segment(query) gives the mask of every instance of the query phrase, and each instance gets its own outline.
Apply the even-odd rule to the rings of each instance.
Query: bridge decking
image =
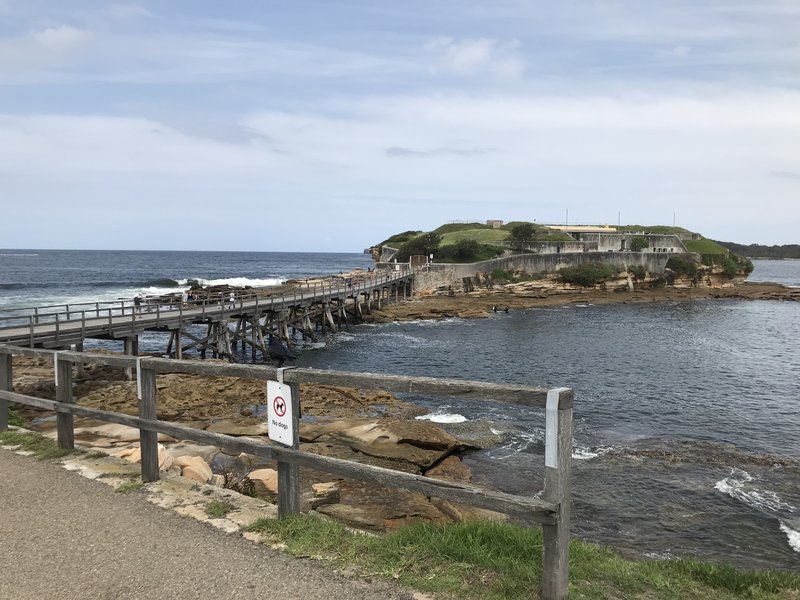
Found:
[[[179,302],[144,304],[137,307],[132,300],[116,302],[107,308],[101,308],[99,303],[64,305],[66,311],[44,312],[37,308],[29,315],[0,317],[0,322],[12,323],[0,329],[0,342],[30,347],[61,348],[82,344],[87,339],[120,339],[126,341],[126,353],[137,354],[138,335],[145,331],[169,333],[168,354],[174,341],[178,358],[185,349],[196,347],[204,354],[207,347],[216,355],[230,355],[238,342],[252,346],[254,360],[256,350],[266,351],[265,335],[289,339],[289,327],[313,337],[314,324],[334,330],[349,320],[357,320],[376,303],[380,308],[381,302],[409,295],[413,274],[408,271],[374,274],[370,278],[317,285],[296,285],[277,295],[267,295],[266,290],[249,290],[237,294],[233,304],[226,295],[219,300],[204,299],[188,303]],[[208,331],[204,337],[185,331],[189,325],[208,325]],[[187,345],[181,341],[184,336],[190,338]],[[235,329],[229,330],[229,323],[235,323]]]

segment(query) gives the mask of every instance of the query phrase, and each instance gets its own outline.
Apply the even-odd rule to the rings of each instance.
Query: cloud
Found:
[[[494,150],[488,149],[469,149],[447,148],[441,148],[425,151],[421,151],[395,146],[386,149],[386,156],[391,157],[410,157],[419,158],[441,156],[445,155],[464,156],[464,157],[486,155]]]
[[[770,174],[772,176],[785,179],[800,180],[800,172],[792,171],[783,171],[779,170],[777,171],[771,171]]]
[[[126,20],[131,19],[147,19],[152,18],[156,15],[143,6],[131,4],[113,4],[103,9],[103,15],[113,18]]]
[[[489,73],[500,77],[511,78],[518,78],[525,70],[525,63],[515,54],[520,44],[516,41],[501,43],[496,40],[486,38],[468,39],[458,41],[451,38],[438,38],[427,43],[425,48],[439,56],[440,64],[450,71],[460,75],[472,75],[482,73]]]
[[[88,31],[65,25],[57,27],[49,28],[36,32],[31,36],[34,41],[40,45],[50,50],[59,51],[69,49],[80,44],[90,37],[90,33]]]

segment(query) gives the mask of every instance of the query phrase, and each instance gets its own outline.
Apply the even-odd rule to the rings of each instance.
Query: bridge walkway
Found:
[[[24,346],[57,348],[82,343],[86,338],[103,339],[123,339],[138,335],[144,331],[158,331],[165,332],[181,330],[190,324],[217,324],[246,319],[255,320],[269,314],[296,313],[304,319],[315,306],[337,305],[337,310],[342,314],[347,299],[351,299],[360,312],[360,303],[369,304],[374,297],[379,302],[394,289],[396,297],[401,286],[405,293],[412,280],[412,275],[406,271],[350,282],[344,281],[336,285],[297,286],[278,295],[265,295],[262,290],[238,294],[233,304],[226,298],[187,303],[179,302],[166,304],[158,303],[136,306],[132,300],[116,302],[109,308],[100,308],[100,303],[85,305],[65,305],[66,310],[52,313],[42,312],[37,308],[30,315],[0,317],[0,321],[16,323],[0,328],[0,342]]]

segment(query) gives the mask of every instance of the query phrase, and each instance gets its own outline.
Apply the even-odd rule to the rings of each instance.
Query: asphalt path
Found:
[[[66,470],[56,463],[41,461],[0,448],[0,599],[18,600],[219,599],[265,598],[285,600],[360,599],[411,600],[412,594],[388,582],[366,580],[341,574],[319,561],[292,558],[238,536],[226,534],[209,526],[148,503],[141,493],[116,493],[111,487]]]

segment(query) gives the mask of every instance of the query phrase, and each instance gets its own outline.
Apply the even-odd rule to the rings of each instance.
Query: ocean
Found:
[[[461,378],[552,387],[563,386],[575,389],[575,435],[573,457],[573,531],[580,538],[611,545],[629,556],[661,558],[694,557],[750,568],[800,568],[800,304],[776,301],[704,300],[630,305],[582,305],[491,314],[489,318],[354,326],[299,348],[298,366]],[[47,251],[0,250],[0,316],[25,312],[12,310],[37,305],[131,297],[136,294],[179,290],[190,278],[212,284],[262,285],[292,279],[371,267],[369,256],[355,254]],[[465,456],[476,480],[513,493],[536,493],[542,480],[544,417],[540,410],[494,404],[407,396],[429,410],[427,417],[465,437],[494,433],[501,443]],[[757,261],[750,279],[800,287],[800,261]],[[163,339],[142,337],[143,351],[163,351]]]

